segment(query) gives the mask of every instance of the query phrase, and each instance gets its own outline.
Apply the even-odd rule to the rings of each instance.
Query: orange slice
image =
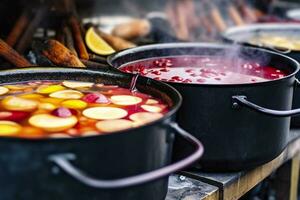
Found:
[[[110,107],[92,107],[94,108],[89,108],[83,111],[83,115],[88,118],[92,119],[101,120],[107,120],[120,119],[127,116],[127,114],[128,114],[126,110],[120,108]]]
[[[133,127],[133,122],[129,120],[121,119],[117,119],[119,120],[113,120],[101,121],[96,124],[96,126],[99,131],[107,133],[112,132],[119,131],[131,128]]]
[[[91,27],[87,32],[85,38],[86,43],[89,49],[93,52],[100,55],[109,55],[115,52],[115,50],[103,39],[98,35],[93,27]]]

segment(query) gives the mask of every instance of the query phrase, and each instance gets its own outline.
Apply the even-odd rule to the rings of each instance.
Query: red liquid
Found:
[[[226,60],[216,57],[186,56],[176,56],[178,57],[156,58],[138,61],[120,67],[120,69],[125,72],[132,73],[139,73],[140,75],[162,81],[182,83],[203,84],[240,84],[262,82],[273,80],[285,77],[288,73],[270,66],[262,66],[258,63],[252,62],[251,63],[241,59]]]

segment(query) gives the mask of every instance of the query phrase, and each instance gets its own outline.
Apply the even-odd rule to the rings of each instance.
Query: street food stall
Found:
[[[300,164],[300,81],[300,5],[299,1],[257,0],[154,0],[150,1],[106,0],[1,0],[0,5],[0,181],[1,189],[0,200],[70,199],[115,200],[175,200],[198,199],[209,200],[262,199],[297,199],[298,183]]]

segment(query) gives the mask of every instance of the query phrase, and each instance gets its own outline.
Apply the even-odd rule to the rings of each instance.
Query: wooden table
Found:
[[[297,194],[299,171],[300,139],[300,129],[298,130],[291,130],[290,135],[290,142],[286,149],[276,158],[270,162],[263,165],[252,170],[233,173],[205,173],[193,171],[186,171],[179,173],[182,175],[175,175],[170,177],[169,191],[166,200],[234,200],[238,199],[254,187],[260,183],[266,178],[270,176],[274,171],[279,170],[278,175],[282,174],[283,179],[279,181],[285,181],[286,183],[278,189],[283,190],[279,194],[283,195],[284,199],[297,200]]]

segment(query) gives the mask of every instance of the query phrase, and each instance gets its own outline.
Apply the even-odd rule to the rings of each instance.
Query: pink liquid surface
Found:
[[[175,57],[156,58],[137,61],[120,67],[122,71],[130,73],[139,73],[140,75],[162,81],[182,83],[201,84],[243,84],[248,83],[263,82],[282,78],[288,75],[285,71],[269,66],[262,66],[258,63],[254,62],[248,62],[241,59],[225,60],[218,57],[187,56],[186,56],[179,56]]]

